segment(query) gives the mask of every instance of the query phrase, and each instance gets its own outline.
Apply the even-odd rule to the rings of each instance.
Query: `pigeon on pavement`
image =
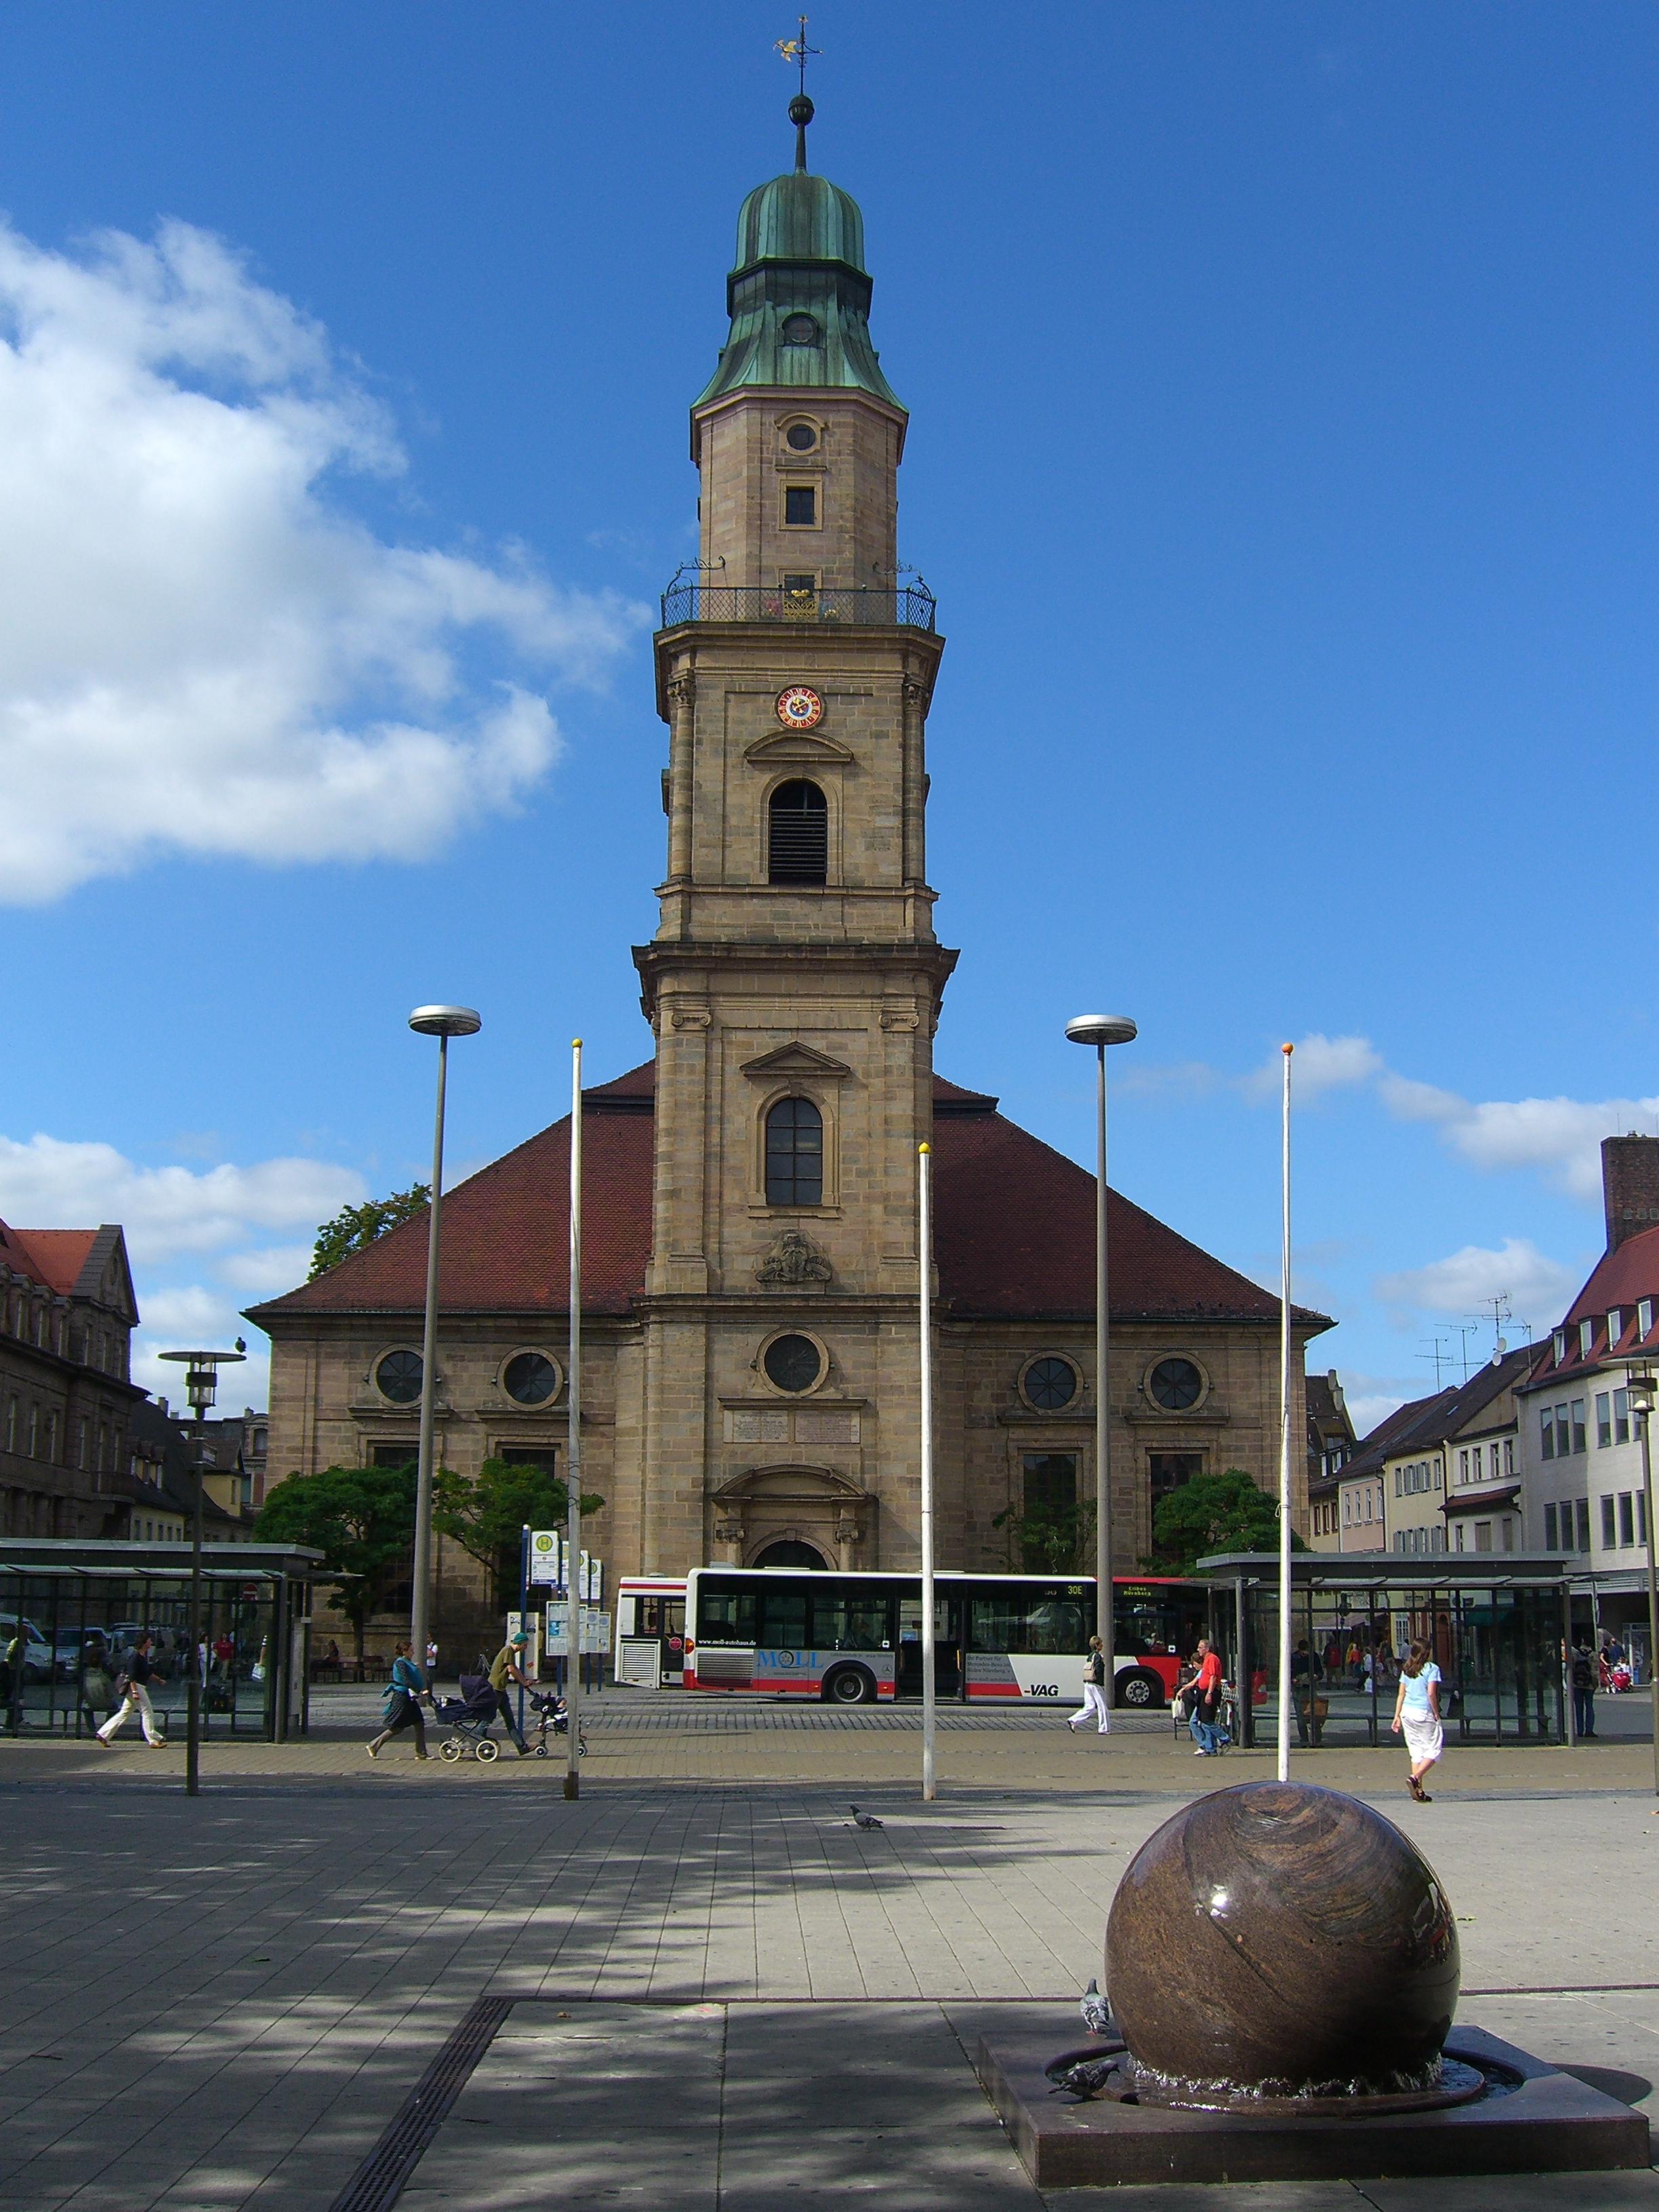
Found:
[[[1105,2086],[1120,2063],[1116,2056],[1082,2061],[1070,2067],[1055,2081],[1050,2094],[1069,2093],[1079,2100],[1085,2100],[1097,2095]]]
[[[863,1812],[854,1804],[850,1807],[856,1826],[865,1830],[880,1830],[884,1826],[883,1821],[875,1815]]]
[[[1097,1978],[1091,1977],[1079,2002],[1079,2009],[1085,2023],[1091,2033],[1097,2035],[1104,2035],[1111,2032],[1112,2024],[1108,1999],[1099,1991]]]

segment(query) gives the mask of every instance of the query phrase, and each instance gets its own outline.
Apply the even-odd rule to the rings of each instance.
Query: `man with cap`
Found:
[[[521,1630],[512,1635],[496,1656],[490,1667],[489,1679],[496,1700],[496,1710],[506,1725],[521,1758],[529,1755],[529,1748],[518,1725],[508,1689],[509,1682],[527,1688],[532,1686],[520,1663],[529,1641],[527,1634]]]

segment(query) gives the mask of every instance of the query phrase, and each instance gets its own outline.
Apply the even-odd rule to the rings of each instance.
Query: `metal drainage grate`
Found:
[[[475,2001],[386,2127],[377,2143],[329,2208],[329,2212],[389,2212],[514,2002],[514,1998],[485,1996]]]

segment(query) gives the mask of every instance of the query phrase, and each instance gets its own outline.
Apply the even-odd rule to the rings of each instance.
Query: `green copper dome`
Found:
[[[698,407],[739,387],[769,386],[866,391],[893,406],[900,404],[882,374],[867,327],[872,282],[864,267],[863,216],[849,193],[805,168],[805,129],[796,108],[791,113],[799,125],[798,167],[749,192],[738,220],[737,260],[726,283],[730,331],[714,377],[696,404]]]

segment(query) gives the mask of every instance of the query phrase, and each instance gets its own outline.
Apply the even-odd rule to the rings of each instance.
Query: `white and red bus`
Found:
[[[702,1566],[686,1577],[684,1685],[690,1688],[727,1693],[790,1694],[850,1705],[921,1695],[921,1606],[920,1575]],[[1093,1578],[1005,1574],[939,1573],[935,1579],[936,1693],[963,1702],[1081,1704],[1085,1658],[1097,1617]],[[1114,1702],[1148,1711],[1165,1705],[1206,1621],[1210,1593],[1205,1585],[1159,1577],[1117,1581]]]

